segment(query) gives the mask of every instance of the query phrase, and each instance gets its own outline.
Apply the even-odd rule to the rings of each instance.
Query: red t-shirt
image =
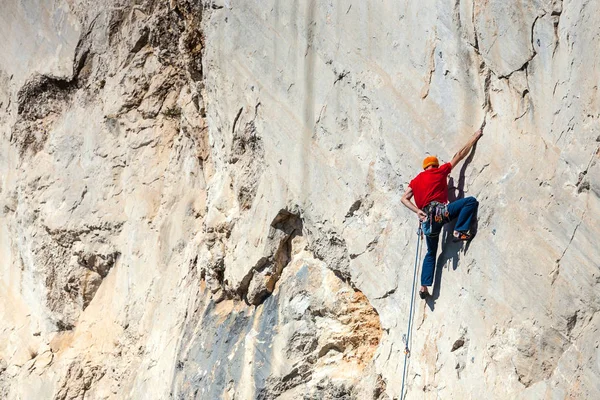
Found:
[[[451,171],[452,167],[451,163],[447,163],[437,168],[433,168],[423,171],[418,175],[409,183],[409,187],[412,189],[416,206],[421,209],[433,201],[444,203],[448,203],[448,190],[447,177]]]

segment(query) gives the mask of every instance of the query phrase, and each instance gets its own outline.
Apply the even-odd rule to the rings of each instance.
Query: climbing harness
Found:
[[[450,221],[450,215],[448,209],[447,204],[442,203],[435,201],[433,201],[423,208],[427,215],[427,219],[421,223],[421,227],[423,232],[425,236],[432,237],[438,236],[440,232],[434,232],[433,225],[434,222],[442,225]]]
[[[405,344],[404,355],[404,364],[402,380],[401,393],[401,400],[403,400],[404,396],[404,389],[407,365],[407,361],[410,356],[410,350],[409,345],[411,337],[411,328],[413,316],[413,309],[415,294],[416,282],[417,274],[420,258],[422,239],[423,232],[421,223],[419,223],[419,227],[417,230],[417,237],[418,235],[414,270],[412,287],[410,307],[409,318],[408,322],[407,333],[403,336],[403,340]]]

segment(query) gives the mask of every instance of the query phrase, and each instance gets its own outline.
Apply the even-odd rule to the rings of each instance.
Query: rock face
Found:
[[[415,216],[401,205],[400,198],[427,153],[447,161],[485,120],[484,136],[468,158],[451,173],[450,199],[474,195],[480,201],[476,238],[466,246],[452,242],[445,230],[431,301],[416,303],[405,386],[406,398],[600,398],[600,245],[600,101],[597,94],[600,81],[600,2],[590,0],[410,2],[224,1],[4,1],[0,7],[0,316],[0,396],[11,399],[189,399],[399,399],[416,245]]]

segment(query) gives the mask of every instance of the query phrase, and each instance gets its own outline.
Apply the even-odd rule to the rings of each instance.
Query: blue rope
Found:
[[[411,332],[411,325],[413,312],[413,308],[415,295],[415,289],[417,272],[418,268],[419,254],[421,235],[421,225],[420,223],[417,232],[418,237],[417,244],[417,248],[416,253],[412,287],[410,308],[408,324],[407,333],[405,343],[405,353],[403,373],[402,383],[401,390],[401,400],[403,400],[404,396],[404,390],[406,373],[407,361],[408,357],[410,357],[410,353],[409,344]]]

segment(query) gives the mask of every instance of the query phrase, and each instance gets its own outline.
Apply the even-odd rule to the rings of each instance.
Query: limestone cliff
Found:
[[[450,198],[475,195],[480,202],[476,238],[465,247],[444,237],[432,301],[417,301],[406,384],[406,398],[600,399],[600,224],[600,99],[600,2],[593,0],[319,1],[157,0],[5,0],[0,11],[0,397],[12,399],[400,399],[416,240],[416,217],[401,205],[400,198],[427,153],[447,161],[485,120],[485,134],[469,157],[452,173]]]

